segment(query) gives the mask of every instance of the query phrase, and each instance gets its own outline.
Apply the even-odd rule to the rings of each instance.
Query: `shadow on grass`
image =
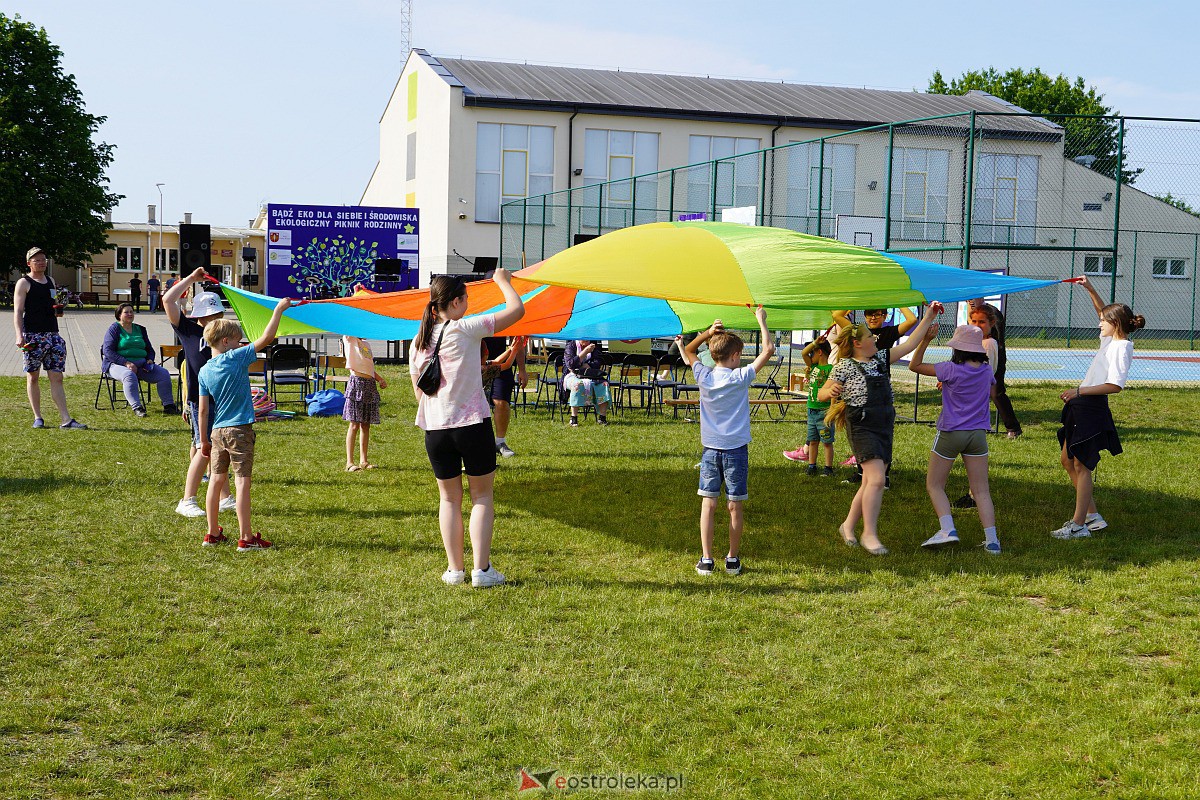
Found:
[[[1159,525],[1161,519],[1190,519],[1192,510],[1189,498],[1125,487],[1104,490],[1100,498],[1111,527],[1091,538],[1064,542],[1048,536],[1070,513],[1074,495],[1065,479],[1052,483],[992,476],[991,487],[998,509],[1000,539],[1006,551],[999,557],[983,554],[980,521],[975,511],[958,512],[956,519],[962,544],[948,550],[926,551],[919,546],[937,527],[925,489],[923,471],[899,468],[893,470],[893,489],[886,492],[881,517],[881,538],[892,551],[887,557],[872,557],[860,548],[846,548],[836,531],[854,495],[854,487],[839,483],[842,478],[808,478],[787,467],[756,467],[751,470],[743,555],[751,564],[757,561],[765,572],[793,566],[836,571],[870,572],[884,570],[910,578],[953,573],[1030,576],[1073,570],[1112,570],[1200,556],[1200,549],[1190,528]],[[626,468],[543,475],[532,481],[510,476],[497,502],[648,551],[670,551],[687,560],[697,556],[699,503],[695,494],[696,472],[672,470],[633,470]],[[716,547],[724,552],[728,520],[723,501],[717,512]]]
[[[44,494],[54,493],[83,486],[98,487],[103,484],[99,481],[72,475],[68,478],[61,474],[48,473],[43,475],[10,477],[0,478],[0,496],[13,495]],[[109,487],[110,483],[105,481],[103,485]]]

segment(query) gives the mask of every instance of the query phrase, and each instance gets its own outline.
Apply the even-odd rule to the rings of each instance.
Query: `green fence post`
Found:
[[[967,172],[964,190],[965,194],[962,264],[964,269],[970,269],[971,245],[971,232],[973,212],[973,189],[974,155],[976,112],[971,110],[970,117]]]
[[[675,176],[675,169],[670,169],[669,194],[669,215],[668,222],[673,222],[675,214],[674,209]]]
[[[542,198],[541,232],[541,260],[545,260],[546,256],[546,246],[545,244],[547,223],[546,225],[547,195],[543,193]]]
[[[1131,291],[1129,303],[1130,307],[1135,307],[1136,281],[1137,257],[1137,245],[1138,231],[1134,229],[1133,236],[1133,245],[1132,264],[1130,270],[1130,277]],[[1114,279],[1116,272],[1116,260],[1114,257]]]
[[[766,188],[767,166],[766,168],[767,158],[766,159],[767,149],[760,151],[761,167],[760,197],[759,210],[759,226],[765,224]],[[773,150],[772,152],[772,160],[773,158]]]
[[[817,236],[824,236],[823,225],[823,183],[825,140],[823,137],[819,142],[819,159],[818,166],[817,219],[818,225]]]
[[[888,125],[888,134],[887,171],[885,187],[884,208],[885,227],[884,250],[890,250],[891,240],[890,232],[891,224],[891,187],[893,176],[894,134],[894,125]]]
[[[521,253],[528,253],[527,240],[528,210],[527,205],[527,198],[521,200],[522,218]]]
[[[1200,256],[1200,234],[1196,234],[1194,238],[1193,269],[1193,283],[1192,302],[1190,327],[1190,335],[1189,350],[1195,350],[1196,305],[1196,295],[1197,275],[1196,271],[1197,261],[1197,257]]]
[[[566,245],[569,249],[571,245],[572,239],[573,198],[573,189],[568,187],[567,192],[568,200],[567,204],[566,237]]]
[[[1071,328],[1073,305],[1073,292],[1068,288],[1068,313],[1066,339],[1066,346],[1069,350],[1071,346],[1071,338],[1072,326]],[[1076,257],[1077,254],[1075,250],[1077,239],[1078,228],[1073,228],[1072,240],[1071,263],[1069,278],[1074,276]]]
[[[630,226],[636,225],[636,178],[631,178],[631,204],[630,221],[629,219]]]
[[[1121,190],[1123,169],[1123,153],[1124,117],[1120,117],[1117,142],[1117,153],[1116,182],[1114,204],[1113,256],[1114,263],[1110,288],[1110,303],[1114,303],[1116,294],[1116,284],[1120,221]]]
[[[716,210],[717,200],[716,196],[717,188],[719,159],[712,162],[712,179],[710,195],[711,221],[716,221]]]

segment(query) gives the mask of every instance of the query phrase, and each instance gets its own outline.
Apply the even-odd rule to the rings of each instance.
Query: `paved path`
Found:
[[[66,375],[99,375],[101,366],[100,349],[106,331],[115,320],[114,309],[68,309],[64,317],[59,320],[60,333],[66,342],[67,348]],[[23,353],[16,347],[11,308],[0,311],[3,315],[7,333],[0,341],[0,376],[23,376]],[[146,327],[151,342],[156,350],[162,345],[175,343],[174,334],[164,312],[152,314],[144,311],[135,317],[135,322]]]

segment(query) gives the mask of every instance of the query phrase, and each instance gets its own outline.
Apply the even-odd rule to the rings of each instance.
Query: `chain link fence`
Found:
[[[979,270],[1002,270],[1014,276],[1055,280],[1086,273],[1105,299],[1129,304],[1148,321],[1138,334],[1134,380],[1173,383],[1200,382],[1200,343],[1197,336],[1197,266],[1200,245],[1200,120],[975,113],[882,125],[754,151],[735,152],[744,139],[730,139],[729,155],[709,161],[508,202],[501,210],[501,263],[510,269],[541,260],[582,241],[630,225],[685,219],[720,219],[724,210],[752,208],[756,223],[820,235],[943,264]],[[1004,297],[1008,345],[1030,369],[1010,369],[1009,379],[1073,379],[1079,361],[1096,348],[1097,318],[1085,290],[1067,284]]]

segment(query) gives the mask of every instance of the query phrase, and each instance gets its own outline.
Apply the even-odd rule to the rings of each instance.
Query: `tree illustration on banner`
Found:
[[[368,283],[374,279],[374,264],[378,257],[378,242],[367,244],[364,239],[337,237],[322,239],[314,238],[306,244],[295,249],[293,255],[293,272],[286,278],[290,283],[300,286],[311,295],[329,293],[335,296],[349,296],[357,282]]]

